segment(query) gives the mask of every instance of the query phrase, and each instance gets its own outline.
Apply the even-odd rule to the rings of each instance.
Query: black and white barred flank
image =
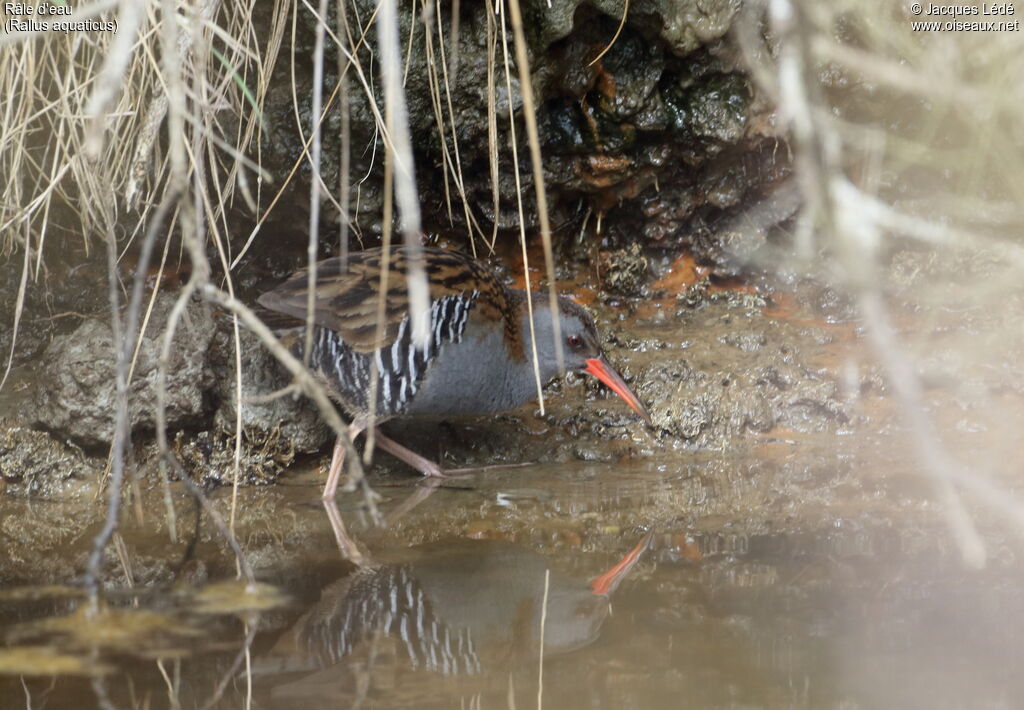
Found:
[[[350,653],[358,643],[371,639],[378,632],[397,637],[402,642],[414,669],[422,668],[447,675],[480,673],[481,665],[469,628],[453,631],[434,612],[421,587],[404,566],[383,568],[356,579],[332,614],[319,617],[305,627],[300,636],[300,645],[315,658],[321,667],[333,665]]]
[[[480,292],[472,291],[467,293],[442,297],[432,301],[430,319],[431,339],[425,351],[413,347],[408,315],[401,322],[394,343],[369,353],[360,353],[349,347],[340,334],[328,328],[318,327],[315,334],[312,362],[337,391],[344,403],[360,412],[369,411],[369,392],[375,364],[378,382],[375,414],[380,417],[402,414],[408,407],[416,393],[428,367],[443,345],[461,342],[469,315]]]

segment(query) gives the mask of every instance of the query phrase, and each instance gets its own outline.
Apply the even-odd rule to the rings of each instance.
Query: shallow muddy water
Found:
[[[230,707],[293,708],[304,701],[322,707],[552,708],[789,707],[861,708],[1017,707],[1024,688],[1015,659],[1024,618],[1020,560],[990,529],[990,562],[983,572],[965,569],[948,533],[919,497],[924,484],[901,454],[881,439],[870,446],[840,437],[773,438],[730,453],[686,453],[612,463],[577,462],[488,471],[429,490],[407,475],[385,474],[374,478],[389,525],[378,529],[360,516],[354,496],[341,496],[337,508],[362,556],[360,567],[343,559],[312,471],[291,474],[276,487],[241,489],[236,527],[262,586],[248,592],[233,579],[233,563],[208,525],[174,584],[167,584],[187,545],[169,542],[159,506],[159,490],[143,493],[146,522],[128,521],[108,567],[111,587],[136,586],[138,595],[116,590],[100,619],[87,621],[72,588],[42,586],[71,579],[81,565],[95,522],[35,540],[35,559],[7,560],[0,612],[2,708],[89,708],[109,701],[115,708]],[[59,520],[80,520],[92,504],[0,499],[9,542],[18,520],[59,527]],[[185,497],[176,498],[182,539],[192,536],[193,511]],[[231,490],[216,491],[215,503],[227,512]]]

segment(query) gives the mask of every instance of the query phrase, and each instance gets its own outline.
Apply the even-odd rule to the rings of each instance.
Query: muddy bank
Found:
[[[446,421],[397,421],[384,424],[386,432],[451,466],[582,460],[606,461],[684,449],[722,449],[776,428],[798,431],[834,431],[852,419],[833,374],[818,363],[828,349],[842,348],[836,333],[824,324],[777,317],[771,313],[772,298],[738,285],[727,287],[699,281],[668,295],[657,283],[644,255],[631,250],[605,270],[604,283],[616,292],[594,306],[607,355],[650,408],[654,426],[648,429],[628,408],[590,377],[574,373],[546,388],[544,417],[536,404],[495,417]],[[167,420],[176,451],[191,472],[203,481],[225,482],[233,465],[236,394],[234,340],[229,321],[196,302],[186,310],[169,363]],[[94,455],[101,455],[112,430],[114,392],[109,325],[91,320],[68,335],[54,340],[32,374],[31,405],[25,406],[39,430],[52,432],[57,442],[69,441]],[[290,378],[249,332],[243,330],[243,480],[247,483],[270,483],[298,457],[321,451],[333,438],[308,400],[291,396],[271,397],[289,384]],[[133,374],[131,420],[139,470],[148,471],[155,414],[157,361],[173,295],[158,296]],[[585,277],[565,286],[571,292],[592,286]],[[627,280],[641,296],[618,296]]]
[[[670,453],[730,451],[767,440],[792,441],[809,434],[862,436],[891,429],[898,421],[886,380],[866,342],[852,302],[840,289],[809,280],[747,283],[713,278],[687,254],[671,262],[654,252],[631,248],[602,252],[597,270],[570,258],[560,264],[561,290],[590,305],[603,335],[605,352],[651,411],[653,427],[646,427],[622,402],[592,378],[574,373],[546,388],[544,416],[536,404],[493,417],[430,421],[398,420],[383,425],[388,435],[448,468],[529,463],[643,461]],[[90,489],[105,466],[105,448],[112,420],[112,380],[96,374],[109,366],[109,327],[96,320],[53,342],[36,368],[23,368],[3,404],[17,415],[5,423],[0,472],[10,494],[61,497]],[[940,259],[926,250],[894,253],[886,295],[912,347],[942,431],[993,436],[1013,430],[1020,364],[1010,356],[971,363],[963,338],[986,342],[1002,325],[1019,322],[1018,292],[1009,288],[1001,307],[967,307],[955,313],[932,308],[915,295],[928,282],[945,283],[947,290],[981,277],[998,284],[1005,267],[995,255],[976,255],[976,269],[952,279],[953,257]],[[195,477],[210,485],[229,483],[234,466],[235,360],[231,323],[196,303],[189,307],[171,361],[172,392],[171,439],[176,454]],[[241,330],[244,407],[240,481],[247,485],[273,483],[293,469],[323,464],[332,436],[308,401],[291,396],[269,398],[291,382],[252,334]],[[160,295],[139,354],[133,387],[134,467],[145,480],[157,481],[152,442],[155,357],[173,295]],[[379,451],[371,470],[407,474],[409,469]],[[998,412],[980,405],[993,396],[1001,398]],[[512,283],[522,279],[513,269],[503,271]],[[85,369],[64,365],[78,357]],[[58,416],[47,416],[48,408],[63,407]],[[865,408],[864,401],[886,403]]]

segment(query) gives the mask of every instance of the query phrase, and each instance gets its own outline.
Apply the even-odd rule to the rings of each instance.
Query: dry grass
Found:
[[[122,3],[120,13],[109,9],[96,18],[119,21],[117,32],[52,33],[20,37],[5,35],[0,56],[0,86],[7,100],[0,126],[0,170],[5,198],[0,204],[0,246],[6,254],[29,243],[35,272],[43,268],[42,249],[51,227],[51,208],[57,203],[72,210],[76,223],[59,225],[78,234],[87,248],[95,237],[108,234],[122,224],[122,213],[138,210],[138,224],[142,225],[165,189],[169,173],[167,147],[160,145],[171,80],[160,60],[161,3]],[[191,130],[209,130],[210,156],[223,186],[216,215],[219,219],[239,188],[247,192],[253,176],[263,177],[246,154],[258,136],[260,112],[252,109],[262,104],[276,51],[254,35],[249,18],[250,8],[244,4],[199,0],[178,4],[176,24],[186,30],[178,32],[179,76],[195,79],[201,68],[202,82],[189,81],[185,96],[190,108],[183,118],[189,126],[174,134],[178,141],[187,141]],[[191,46],[199,33],[214,43],[208,60],[200,68]],[[229,127],[221,123],[226,114],[243,118]],[[272,38],[281,28],[270,28]],[[109,8],[116,3],[95,3]]]
[[[100,570],[106,546],[117,527],[128,437],[127,412],[131,366],[143,312],[145,278],[157,244],[169,245],[167,223],[178,225],[196,270],[168,322],[161,368],[166,373],[172,336],[190,294],[210,279],[206,250],[211,246],[227,276],[230,250],[225,219],[237,187],[251,206],[258,207],[258,198],[249,193],[249,182],[262,183],[268,176],[244,153],[257,141],[261,111],[282,28],[272,26],[270,52],[251,30],[251,6],[206,0],[188,3],[160,2],[138,3],[127,0],[111,9],[112,4],[86,6],[77,13],[117,21],[117,31],[8,35],[0,59],[0,80],[8,97],[6,117],[0,128],[0,171],[7,176],[6,199],[0,206],[0,238],[7,253],[19,245],[25,252],[22,294],[34,259],[38,276],[55,203],[72,213],[73,225],[56,225],[79,235],[87,250],[97,236],[107,247],[110,297],[117,366],[118,399],[115,437],[111,449],[106,523],[96,539],[88,562],[87,578],[92,608],[96,608]],[[118,257],[146,227],[126,315],[122,318]],[[229,529],[194,486],[190,486],[230,543],[248,580],[253,575]],[[136,213],[136,232],[118,240],[124,213]],[[180,470],[167,447],[166,432],[160,427],[162,462]],[[168,519],[173,535],[175,515],[168,495]],[[225,299],[233,296],[231,277],[227,277]],[[224,125],[224,116],[242,117]],[[163,377],[157,397],[162,406]]]

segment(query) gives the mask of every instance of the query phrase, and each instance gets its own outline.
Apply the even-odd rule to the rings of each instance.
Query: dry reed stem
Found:
[[[347,70],[349,61],[346,56],[347,48],[351,43],[351,32],[349,27],[345,0],[337,0],[337,25],[345,30],[337,40],[339,48],[337,55],[338,70],[339,108],[341,121],[340,130],[340,139],[339,202],[341,206],[339,225],[339,255],[342,261],[342,271],[347,267],[349,244],[351,149],[349,92]]]
[[[339,42],[328,27],[327,32],[347,61],[343,77],[347,76],[348,70],[354,67],[360,83],[369,99],[369,107],[374,117],[376,130],[383,134],[385,143],[390,140],[384,127],[384,120],[373,98],[373,90],[357,58],[358,52],[364,41],[369,29],[369,24],[363,26],[360,38],[350,50]],[[312,137],[304,138],[302,152],[293,163],[291,168],[271,202],[251,232],[243,246],[230,265],[233,270],[248,251],[269,215],[278,202],[284,195],[292,179],[307,156]],[[339,92],[342,84],[340,80],[325,104],[320,119],[321,124],[325,119]],[[372,22],[376,16],[376,11],[368,21]],[[369,170],[363,180],[369,177]],[[301,124],[298,131],[302,134]],[[316,12],[311,7],[310,12]],[[356,210],[358,212],[358,200]],[[339,204],[339,210],[343,211]]]
[[[422,351],[429,346],[431,336],[430,321],[430,297],[420,238],[420,216],[412,147],[404,96],[401,87],[401,72],[397,9],[395,0],[381,0],[377,22],[381,77],[385,101],[385,135],[391,135],[391,141],[386,141],[382,254],[375,340],[376,349],[382,347],[385,328],[385,312],[389,275],[392,191],[397,204],[407,259],[406,283],[408,292],[411,344]],[[369,397],[369,420],[363,459],[368,462],[372,457],[375,435],[376,401],[380,378],[384,373],[377,372],[375,361],[371,371]]]
[[[428,90],[430,94],[431,106],[434,113],[438,140],[440,146],[444,168],[442,172],[446,207],[449,225],[453,225],[450,184],[450,174],[454,175],[445,137],[445,124],[440,102],[440,90],[434,57],[432,28],[434,24],[435,13],[433,7],[425,0],[423,5],[424,9],[425,41],[427,77]]]
[[[307,260],[308,264],[306,316],[303,358],[304,365],[309,365],[313,347],[314,317],[317,290],[316,285],[320,207],[320,191],[321,133],[319,116],[322,108],[322,97],[324,40],[327,6],[327,0],[320,0],[316,21],[313,57],[314,62],[313,79],[311,146],[309,159],[312,176],[309,200],[310,209],[308,231]]]
[[[167,689],[168,699],[171,709],[176,710],[181,707],[174,684],[165,667],[163,659],[158,658],[155,662],[158,669]]]
[[[496,25],[492,0],[486,0],[487,28],[487,115],[488,137],[488,159],[489,175],[491,186],[493,219],[491,241],[487,244],[493,253],[497,239],[499,221],[500,201],[500,193],[498,159],[496,94],[495,87],[495,76],[496,54],[497,50]]]
[[[396,0],[382,0],[377,21],[381,76],[386,106],[390,113],[391,120],[386,122],[392,141],[387,147],[393,158],[395,200],[407,254],[407,282],[412,344],[423,351],[428,347],[430,336],[430,300],[428,283],[423,261],[421,239],[421,219],[415,179],[414,159],[404,94],[401,88],[401,73]]]
[[[452,44],[452,49],[450,55],[450,64],[446,67],[447,73],[451,75],[453,83],[457,76],[459,60],[459,51],[461,11],[461,4],[460,0],[452,0],[451,7],[451,23],[450,36]]]
[[[502,10],[504,0],[498,0],[499,12],[501,16],[500,32],[501,36],[506,89],[509,99],[509,126],[513,168],[515,179],[517,208],[519,217],[519,231],[524,277],[524,289],[528,294],[532,291],[525,227],[526,223],[522,203],[522,191],[519,167],[518,144],[515,125],[514,108],[511,99],[512,93],[509,57],[506,35],[505,14]],[[540,412],[543,417],[545,413],[545,406],[542,381],[540,375],[533,305],[533,298],[526,299],[530,332],[530,343],[534,374]],[[495,222],[499,218],[495,213]]]
[[[211,695],[203,705],[201,710],[212,710],[220,701],[229,684],[237,678],[237,673],[243,662],[246,664],[247,670],[251,670],[250,650],[259,629],[260,614],[255,614],[245,620],[245,635],[242,647],[235,656],[228,668],[221,676]],[[252,691],[252,674],[248,671],[245,675],[246,681],[246,708],[251,703]]]
[[[408,39],[403,74],[402,86],[404,91],[407,85],[411,64],[413,43],[417,23],[415,22],[416,6],[416,0],[413,0],[410,10],[409,34]]]
[[[445,95],[449,118],[448,122],[451,132],[452,146],[455,158],[455,181],[461,198],[473,256],[477,257],[475,239],[475,233],[484,239],[483,232],[473,213],[469,203],[462,168],[458,139],[456,131],[456,119],[452,101],[448,65],[446,58],[444,37],[440,20],[441,5],[440,0],[436,0],[435,6],[438,19],[438,43],[440,55],[440,65],[442,70]],[[454,27],[458,27],[457,14],[457,8],[453,7],[452,23]],[[453,47],[453,56],[457,56],[457,47]],[[458,39],[456,35],[454,42]]]
[[[485,241],[482,229],[470,206],[463,175],[457,135],[455,115],[448,80],[444,48],[444,38],[438,21],[438,49],[439,59],[435,59],[433,36],[434,18],[440,17],[440,5],[439,0],[432,10],[430,4],[425,4],[425,35],[427,79],[444,169],[442,173],[449,224],[453,224],[449,178],[454,182],[461,201],[472,255],[477,258],[476,239],[477,234]],[[445,113],[441,101],[441,86],[443,82],[445,92],[448,120],[444,118]],[[448,147],[446,136],[450,129],[452,148]],[[443,77],[439,76],[438,67],[440,65]]]
[[[550,583],[550,569],[545,569],[544,590],[542,605],[542,612],[540,622],[539,654],[538,667],[538,679],[537,706],[538,710],[542,710],[543,704],[543,678],[546,622],[548,609],[548,602]]]
[[[559,372],[564,371],[564,356],[557,298],[557,285],[555,275],[551,233],[545,185],[543,177],[543,168],[527,51],[519,0],[508,0],[520,81],[520,90],[523,101],[523,112],[528,136],[541,235],[549,285],[549,306],[551,313],[554,346]]]
[[[384,176],[382,214],[382,254],[377,303],[375,341],[378,351],[382,346],[386,323],[385,319],[387,294],[389,289],[393,215],[393,194],[392,189],[393,155],[392,151],[386,151],[384,162]],[[363,460],[366,465],[370,463],[375,448],[377,401],[380,379],[387,374],[380,371],[377,364],[377,358],[372,358],[371,362],[368,398],[368,422],[365,432]],[[390,126],[391,116],[391,104],[385,106],[386,120]]]

